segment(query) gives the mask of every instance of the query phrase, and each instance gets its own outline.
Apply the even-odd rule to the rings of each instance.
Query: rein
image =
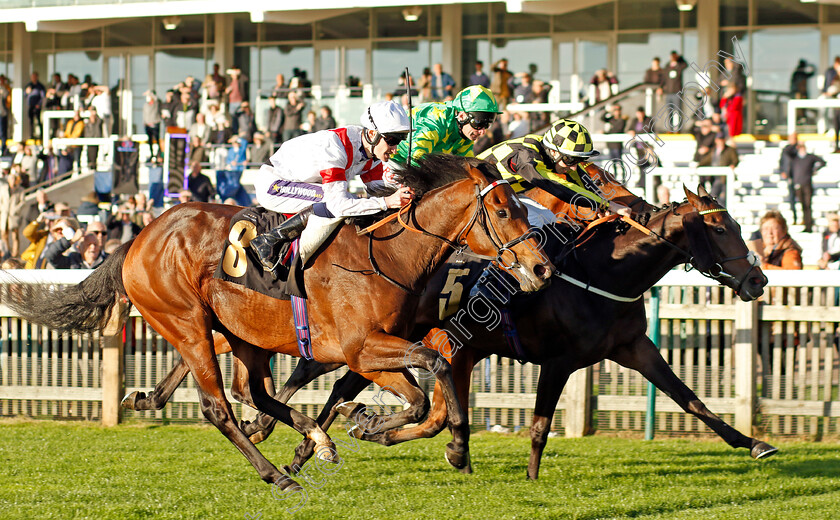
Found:
[[[505,180],[497,180],[482,189],[475,185],[476,198],[477,202],[476,209],[467,225],[456,236],[455,241],[419,228],[412,227],[408,221],[403,220],[403,214],[410,214],[416,207],[413,201],[400,208],[400,210],[357,232],[358,235],[368,234],[369,238],[368,252],[372,270],[363,270],[357,271],[338,266],[347,271],[366,274],[376,274],[413,296],[420,296],[423,292],[418,292],[385,274],[379,267],[373,255],[373,231],[394,220],[398,222],[402,228],[416,233],[437,238],[455,250],[456,254],[461,254],[467,246],[462,241],[478,221],[489,237],[497,253],[495,257],[471,253],[477,257],[494,261],[504,269],[509,270],[521,267],[516,254],[511,248],[532,237],[535,233],[530,231],[506,243],[502,241],[489,219],[489,213],[484,203],[484,197],[495,188],[503,184],[510,184]],[[507,250],[514,255],[514,262],[509,266],[504,263],[502,256]]]

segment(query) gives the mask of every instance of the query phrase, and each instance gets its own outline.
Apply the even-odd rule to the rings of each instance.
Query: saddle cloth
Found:
[[[232,218],[230,231],[226,240],[221,258],[214,275],[215,278],[237,284],[271,297],[285,300],[289,300],[291,296],[306,298],[303,276],[303,268],[299,255],[291,255],[291,243],[281,244],[280,258],[285,259],[277,269],[277,280],[269,271],[264,271],[254,251],[248,246],[253,238],[281,224],[286,218],[281,214],[260,207],[243,209]]]

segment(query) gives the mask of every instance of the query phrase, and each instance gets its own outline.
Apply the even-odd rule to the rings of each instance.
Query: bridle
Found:
[[[471,256],[494,261],[502,268],[509,271],[521,267],[517,254],[512,248],[536,235],[536,231],[529,231],[510,241],[504,242],[490,220],[489,213],[485,203],[485,196],[496,188],[504,184],[510,184],[505,180],[497,180],[482,189],[477,183],[475,187],[476,208],[467,224],[456,236],[454,241],[421,228],[411,226],[408,221],[402,219],[404,215],[410,215],[415,210],[416,206],[413,201],[403,207],[397,212],[358,232],[358,234],[368,234],[369,238],[368,252],[372,270],[354,272],[365,272],[378,275],[412,295],[421,296],[418,292],[391,278],[380,269],[373,256],[373,231],[388,222],[396,219],[405,230],[436,238],[453,248],[456,254],[462,254],[467,247],[466,237],[477,222],[488,236],[496,252],[496,256],[479,255],[471,251]],[[503,256],[506,251],[513,255],[513,262],[509,265],[504,262]]]

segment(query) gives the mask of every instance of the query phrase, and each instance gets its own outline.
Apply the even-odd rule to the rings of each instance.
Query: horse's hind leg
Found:
[[[275,394],[273,398],[282,403],[286,403],[299,390],[318,377],[342,367],[344,363],[322,364],[313,360],[307,360],[301,359],[290,377],[280,391]],[[260,412],[253,421],[241,421],[240,426],[244,433],[249,436],[250,440],[256,444],[266,439],[272,432],[278,420],[266,413]]]
[[[247,390],[247,394],[243,395],[245,402],[250,402],[259,410],[267,413],[287,424],[306,437],[315,441],[317,452],[320,458],[331,461],[335,461],[336,452],[335,447],[330,439],[314,420],[283,403],[276,400],[268,391],[269,384],[273,387],[268,360],[274,353],[257,348],[238,338],[228,335],[234,354],[242,363],[243,372],[237,378],[244,378],[249,382],[243,390]]]
[[[762,441],[743,435],[706,408],[705,404],[676,376],[650,340],[646,336],[642,336],[629,347],[616,349],[611,359],[626,367],[637,370],[658,388],[671,398],[688,413],[693,415],[703,422],[732,447],[749,449],[753,458],[760,459],[774,454],[778,449]]]
[[[158,382],[153,391],[147,395],[140,391],[135,391],[125,396],[120,403],[124,408],[137,411],[144,410],[158,410],[163,408],[180,384],[189,373],[189,368],[183,360],[179,359],[171,370],[162,380]],[[216,331],[213,335],[214,343],[215,355],[230,352],[230,346],[226,339]]]

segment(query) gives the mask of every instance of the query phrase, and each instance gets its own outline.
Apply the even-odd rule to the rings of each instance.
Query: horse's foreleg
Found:
[[[144,410],[158,410],[163,408],[180,384],[189,373],[189,368],[183,360],[178,360],[174,366],[147,396],[144,392],[135,391],[125,396],[120,403],[124,408],[137,411]],[[213,335],[214,345],[215,355],[230,352],[230,346],[225,338],[216,331]]]
[[[278,401],[285,404],[299,390],[307,384],[320,376],[333,371],[343,366],[343,363],[323,364],[313,360],[301,359],[285,384],[273,397]],[[253,421],[241,421],[240,426],[245,434],[249,436],[250,440],[256,444],[268,438],[275,426],[277,419],[266,413],[260,411]]]
[[[658,388],[672,399],[685,411],[703,422],[732,447],[750,449],[752,457],[758,459],[774,454],[777,449],[762,441],[743,435],[706,408],[704,403],[673,372],[654,345],[646,336],[641,336],[636,342],[627,348],[616,349],[611,359],[626,367],[637,370]]]
[[[534,413],[530,430],[531,442],[531,449],[529,462],[527,470],[527,478],[537,480],[542,456],[546,445],[557,403],[570,374],[568,369],[564,368],[565,360],[555,358],[541,365]]]
[[[421,421],[427,415],[429,408],[429,402],[425,393],[420,389],[412,375],[406,369],[399,373],[387,372],[380,372],[372,374],[364,374],[366,378],[377,384],[380,388],[374,400],[383,413],[376,413],[376,407],[364,407],[352,402],[348,402],[337,406],[336,410],[355,422],[349,433],[361,439],[384,444],[384,433],[407,424]],[[397,411],[391,409],[391,405],[385,402],[389,393],[396,396],[401,402],[400,406],[408,404],[407,408]]]
[[[441,386],[448,413],[448,421],[453,434],[453,441],[447,445],[447,459],[459,469],[466,467],[469,437],[469,427],[466,416],[456,393],[451,366],[441,354],[420,345],[413,345],[408,341],[380,332],[373,332],[366,337],[364,347],[355,356],[347,355],[349,369],[360,373],[386,371],[393,372],[408,368],[418,368],[432,372]]]

